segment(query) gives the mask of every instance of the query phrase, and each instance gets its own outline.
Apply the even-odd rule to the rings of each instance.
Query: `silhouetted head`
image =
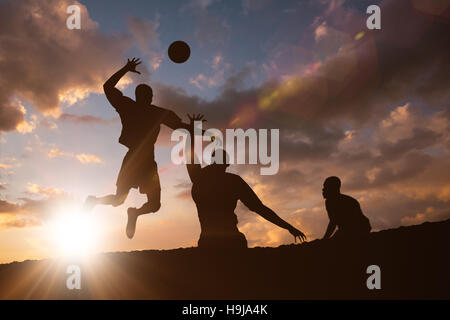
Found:
[[[211,158],[211,167],[218,172],[225,172],[227,167],[229,166],[230,159],[228,154],[227,153],[224,149],[217,149],[212,153]]]
[[[327,199],[335,197],[340,194],[340,192],[341,182],[339,178],[335,176],[331,176],[331,177],[326,178],[324,182],[323,187],[322,193],[324,198]]]
[[[151,87],[145,84],[139,84],[136,88],[135,90],[136,102],[143,105],[148,105],[152,103],[153,93],[153,92]]]

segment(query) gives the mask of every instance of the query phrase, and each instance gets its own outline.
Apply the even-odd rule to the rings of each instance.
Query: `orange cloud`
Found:
[[[25,194],[32,195],[34,198],[20,198],[17,203],[12,202],[0,199],[0,228],[21,228],[41,225],[43,221],[56,215],[66,208],[71,206],[75,207],[80,205],[71,196],[58,189],[50,187],[43,187],[29,182]],[[35,198],[36,195],[42,196],[38,198]]]
[[[84,164],[95,163],[101,163],[103,162],[101,158],[93,154],[81,153],[77,154],[70,152],[65,152],[57,148],[52,148],[46,155],[50,158],[63,157],[67,157],[77,159],[80,163]]]
[[[29,182],[27,186],[27,191],[25,191],[29,194],[38,195],[43,195],[48,197],[54,195],[62,194],[64,192],[63,191],[59,189],[53,188],[47,187],[49,188],[44,188],[37,184],[31,183]]]
[[[51,158],[59,157],[60,156],[64,156],[68,154],[64,152],[57,148],[52,148],[48,153],[48,157]]]
[[[115,69],[123,63],[122,55],[130,43],[130,37],[118,34],[108,35],[99,32],[97,23],[90,18],[87,8],[78,1],[64,0],[25,0],[21,1],[8,1],[0,3],[0,20],[2,24],[0,31],[1,46],[0,53],[0,81],[2,85],[0,89],[0,131],[18,130],[23,133],[30,132],[34,129],[33,123],[25,121],[23,110],[12,101],[18,96],[30,102],[37,111],[57,117],[61,112],[61,103],[72,104],[86,97],[92,92],[100,92],[102,84]],[[66,11],[69,5],[77,5],[81,8],[82,26],[80,30],[70,30],[65,27],[68,15]],[[27,17],[27,23],[23,24],[23,17]]]
[[[83,153],[81,154],[77,154],[76,157],[80,162],[84,164],[91,163],[102,163],[102,161],[98,156],[91,154],[87,154]]]

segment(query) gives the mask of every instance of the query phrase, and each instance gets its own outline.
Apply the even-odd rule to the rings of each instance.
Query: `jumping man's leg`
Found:
[[[123,204],[127,197],[129,192],[129,189],[123,188],[117,188],[116,193],[117,194],[113,194],[101,197],[89,196],[87,198],[84,205],[84,209],[85,211],[89,211],[93,209],[96,205],[100,204],[105,205],[111,205],[115,207],[120,205]]]
[[[133,238],[135,232],[137,219],[140,215],[154,212],[158,211],[161,205],[160,202],[160,190],[151,194],[147,194],[148,201],[140,208],[134,208],[130,207],[127,212],[128,214],[128,220],[126,229],[126,233],[129,239]]]
[[[141,207],[137,209],[136,210],[137,215],[141,215],[143,214],[156,212],[160,209],[161,205],[160,200],[160,191],[155,191],[155,192],[151,194],[147,194],[147,202]]]
[[[143,179],[139,183],[139,189],[141,193],[146,193],[148,201],[140,208],[128,208],[128,220],[127,224],[126,231],[127,236],[131,239],[134,235],[136,227],[137,216],[144,214],[158,211],[161,205],[160,200],[161,189],[157,166],[156,162],[152,161],[148,161],[143,169],[146,172],[143,172]]]

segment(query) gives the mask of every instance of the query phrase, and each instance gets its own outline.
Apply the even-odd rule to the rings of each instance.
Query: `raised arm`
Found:
[[[189,124],[182,122],[180,117],[177,116],[175,112],[171,111],[168,111],[162,121],[162,123],[173,130],[180,129],[185,129],[189,131],[191,130],[191,124]],[[189,114],[188,117],[190,117]]]
[[[194,126],[194,121],[207,121],[203,119],[204,115],[197,115],[193,114],[192,116],[188,114],[188,117],[191,123],[187,126],[190,133],[190,145],[185,147],[186,153],[186,165],[188,172],[190,178],[193,183],[200,177],[201,171],[201,166],[196,159],[194,144],[195,143]]]
[[[262,202],[247,183],[243,179],[239,177],[240,181],[240,199],[248,208],[261,216],[267,220],[280,227],[287,230],[294,236],[294,241],[298,237],[301,242],[306,240],[306,236],[302,232],[291,225],[280,217],[272,210],[263,204]]]
[[[142,62],[138,59],[134,58],[130,61],[128,58],[127,64],[115,73],[105,82],[103,86],[105,94],[108,99],[113,106],[115,106],[123,96],[121,92],[115,87],[122,77],[128,72],[134,72],[140,74],[140,72],[136,70],[136,66]]]

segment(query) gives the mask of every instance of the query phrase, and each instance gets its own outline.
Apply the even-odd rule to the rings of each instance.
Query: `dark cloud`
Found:
[[[22,1],[2,1],[0,7],[0,130],[4,131],[13,130],[23,119],[23,114],[13,99],[18,98],[31,102],[34,108],[42,112],[57,114],[61,102],[73,103],[84,97],[91,92],[100,92],[102,82],[119,66],[123,63],[121,57],[130,42],[128,37],[121,35],[106,35],[99,32],[96,23],[90,19],[86,7],[78,2],[64,0],[60,1],[26,0]],[[81,9],[81,30],[69,30],[66,26],[66,20],[69,16],[66,12],[67,6],[77,4]]]
[[[3,131],[11,131],[15,130],[16,126],[20,123],[24,121],[24,115],[16,104],[12,103],[5,98],[10,94],[3,92],[3,86],[0,78],[0,133]]]
[[[405,7],[388,2],[383,10],[383,31],[367,31],[363,38],[343,45],[339,51],[326,59],[315,69],[308,73],[294,74],[286,81],[270,81],[256,88],[241,91],[236,85],[225,87],[221,95],[212,101],[204,101],[196,97],[187,96],[182,90],[166,86],[160,85],[156,92],[156,98],[161,105],[170,106],[182,115],[188,112],[204,112],[211,126],[219,127],[228,126],[236,118],[242,118],[238,123],[241,127],[281,128],[281,134],[284,138],[282,145],[287,155],[291,154],[302,157],[327,156],[335,150],[337,144],[344,136],[344,125],[351,125],[358,128],[375,119],[379,119],[387,114],[390,108],[410,100],[420,100],[426,105],[449,100],[450,96],[447,89],[450,63],[445,57],[450,48],[447,38],[449,25],[416,11],[408,2],[404,3]],[[398,39],[409,38],[411,42],[409,48],[400,47],[392,38],[392,33]],[[422,22],[409,27],[397,27],[398,21],[418,20]],[[413,138],[403,142],[402,148],[407,148],[406,143],[412,143]],[[420,38],[410,36],[417,33],[423,34]],[[434,90],[426,91],[424,83]],[[404,19],[398,19],[397,12]],[[403,58],[407,51],[408,59]],[[395,30],[395,32],[388,32],[384,30]],[[432,142],[428,140],[420,143]]]
[[[0,228],[25,227],[41,225],[45,221],[60,214],[65,211],[69,207],[80,207],[80,205],[74,198],[58,189],[48,188],[43,188],[37,185],[31,185],[34,187],[25,192],[28,197],[18,198],[16,203],[3,200],[0,200],[0,215],[4,216],[0,224]]]
[[[19,211],[20,211],[20,206],[19,206],[15,204],[4,200],[0,200],[0,214],[15,213]]]
[[[398,157],[407,153],[412,150],[421,150],[432,146],[436,143],[439,142],[442,135],[433,131],[428,129],[419,128],[415,128],[411,136],[407,138],[402,139],[394,143],[384,142],[379,146],[380,150],[383,155],[385,160],[389,160]]]
[[[14,203],[3,200],[0,200],[0,216],[2,216],[2,219],[0,223],[0,229],[17,228],[21,228],[35,226],[40,225],[40,221],[34,217],[27,214],[24,210],[22,206]]]

